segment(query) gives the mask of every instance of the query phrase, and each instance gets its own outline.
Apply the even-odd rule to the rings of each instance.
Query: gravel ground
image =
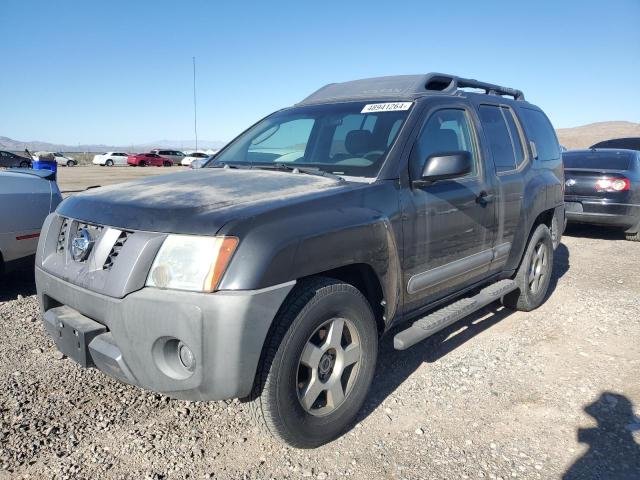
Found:
[[[619,232],[573,227],[556,253],[554,291],[543,307],[529,314],[509,312],[494,305],[405,352],[393,352],[391,335],[384,339],[371,397],[355,427],[341,439],[316,450],[292,450],[260,434],[250,425],[247,407],[240,402],[193,403],[177,401],[116,382],[96,370],[83,370],[57,352],[41,326],[32,280],[27,273],[5,278],[0,294],[0,478],[298,478],[335,479],[339,477],[403,479],[514,478],[577,478],[640,479],[640,243],[624,242]]]
[[[61,191],[65,197],[71,194],[82,191],[89,187],[104,186],[142,178],[148,176],[162,175],[184,171],[189,171],[189,168],[176,165],[170,168],[160,167],[149,167],[143,168],[124,166],[104,167],[92,165],[87,166],[67,167],[58,167],[57,182]]]

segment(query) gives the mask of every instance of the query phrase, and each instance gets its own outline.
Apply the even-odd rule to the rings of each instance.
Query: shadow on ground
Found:
[[[624,230],[620,229],[584,224],[568,224],[566,229],[563,235],[574,237],[580,237],[593,239],[612,240],[625,240],[625,235]]]
[[[580,428],[577,432],[578,442],[588,445],[588,451],[568,469],[563,476],[563,480],[606,479],[611,480],[635,480],[640,479],[640,445],[634,440],[632,432],[640,429],[640,418],[634,417],[633,404],[629,399],[622,395],[609,392],[603,392],[598,399],[584,408],[585,412],[595,419],[597,426],[590,428]]]
[[[455,323],[422,342],[405,351],[400,352],[393,349],[393,336],[411,324],[409,323],[392,328],[381,340],[377,369],[368,400],[361,412],[359,420],[366,418],[414,372],[424,363],[431,363],[435,362],[474,337],[490,328],[514,312],[501,306],[500,302],[496,302]],[[549,288],[548,296],[552,295],[560,278],[569,270],[569,251],[564,244],[560,244],[554,254],[554,269]]]
[[[27,297],[36,293],[33,265],[29,265],[8,273],[0,274],[0,302],[8,301],[17,299],[18,296]]]

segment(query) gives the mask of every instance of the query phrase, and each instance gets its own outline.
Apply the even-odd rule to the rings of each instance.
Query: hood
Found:
[[[146,178],[141,180],[92,189],[68,198],[57,208],[58,214],[91,223],[126,229],[173,233],[214,235],[229,220],[242,216],[254,215],[262,211],[280,206],[295,200],[321,194],[329,190],[344,188],[345,184],[331,178],[278,171],[208,168]]]

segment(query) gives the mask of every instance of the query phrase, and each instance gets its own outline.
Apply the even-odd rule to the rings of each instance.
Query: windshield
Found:
[[[375,109],[363,102],[354,102],[328,105],[319,105],[288,109],[271,115],[240,136],[221,152],[206,167],[215,167],[224,164],[243,166],[267,166],[277,164],[285,164],[292,167],[312,167],[335,175],[375,177],[407,116],[411,103],[383,104],[391,107]]]

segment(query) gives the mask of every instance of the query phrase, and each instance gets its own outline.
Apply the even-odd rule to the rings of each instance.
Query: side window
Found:
[[[440,153],[462,151],[470,152],[473,162],[472,170],[469,176],[477,174],[477,166],[478,160],[473,141],[472,127],[467,113],[460,109],[443,109],[432,114],[424,125],[411,153],[411,172],[413,178],[418,178],[426,160],[429,156]]]
[[[487,105],[482,105],[478,108],[482,126],[490,147],[497,172],[513,170],[516,168],[515,155],[510,133],[501,108],[497,106]]]
[[[543,161],[555,160],[560,159],[561,155],[559,144],[556,135],[550,122],[546,116],[540,111],[522,107],[521,106],[520,111],[522,115],[524,126],[528,137],[535,145],[535,150],[534,154],[537,153],[537,159]]]
[[[502,112],[506,121],[510,134],[516,162],[516,166],[519,167],[523,162],[525,157],[524,152],[521,135],[516,123],[517,120],[512,109],[507,107],[502,107]]]

